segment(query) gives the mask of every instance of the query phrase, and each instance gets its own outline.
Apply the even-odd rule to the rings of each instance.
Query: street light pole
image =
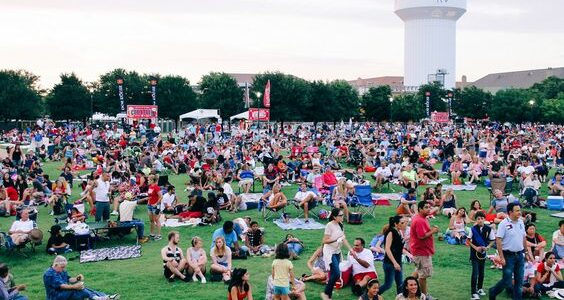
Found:
[[[393,123],[393,113],[392,108],[393,102],[394,100],[392,96],[389,97],[390,107],[390,123]]]
[[[261,104],[261,100],[260,98],[262,94],[260,91],[258,91],[254,94],[257,96],[258,103],[257,124],[257,128],[259,139],[260,137],[260,115],[261,107],[260,109]]]

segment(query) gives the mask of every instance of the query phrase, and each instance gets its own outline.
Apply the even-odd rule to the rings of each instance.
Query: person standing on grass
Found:
[[[157,183],[157,177],[154,175],[149,177],[148,198],[147,208],[150,224],[150,237],[156,240],[162,240],[161,231],[161,226],[159,218],[160,216],[160,206],[162,199],[162,195],[161,190]]]
[[[341,248],[343,244],[345,244],[355,259],[358,258],[356,254],[346,239],[344,231],[343,222],[344,214],[342,210],[337,208],[333,208],[330,217],[330,221],[326,226],[322,242],[323,244],[323,258],[326,268],[330,270],[327,283],[324,290],[320,295],[321,299],[326,300],[331,299],[334,286],[338,279],[340,278],[341,274],[339,266],[341,259]]]
[[[431,277],[433,272],[432,256],[434,255],[435,251],[433,235],[440,231],[436,225],[431,228],[427,218],[431,209],[431,205],[425,201],[420,201],[418,204],[418,213],[413,217],[410,229],[410,248],[414,257],[414,259],[419,285],[423,294],[425,294],[427,300],[431,300],[436,299],[428,294],[427,278]]]
[[[294,277],[293,264],[289,259],[290,257],[289,250],[286,244],[282,243],[277,245],[275,252],[275,258],[272,264],[272,274],[274,289],[274,300],[289,300],[290,289],[290,285],[294,285]]]
[[[472,267],[471,284],[471,299],[476,300],[480,299],[480,296],[486,295],[483,289],[484,273],[485,263],[487,252],[492,246],[495,240],[495,237],[490,226],[484,226],[485,214],[481,211],[477,211],[475,215],[476,224],[472,227],[467,240],[470,247],[470,259]]]
[[[107,172],[103,172],[100,177],[94,182],[93,191],[95,202],[96,212],[95,217],[95,221],[98,222],[102,221],[106,222],[110,217],[110,197],[110,176]]]
[[[389,224],[388,229],[385,233],[385,254],[383,264],[383,268],[385,276],[383,285],[379,289],[379,294],[383,294],[387,290],[391,288],[392,284],[392,280],[395,280],[396,286],[396,294],[400,293],[403,279],[402,266],[402,256],[404,244],[400,231],[405,229],[407,221],[400,216],[398,215],[389,218]]]
[[[504,288],[512,288],[513,293],[512,298],[518,300],[522,299],[522,290],[524,271],[524,251],[526,248],[526,233],[524,224],[521,218],[521,208],[519,204],[511,202],[507,206],[507,210],[509,217],[505,218],[498,226],[496,237],[496,244],[500,259],[500,263],[503,267],[503,273],[502,278],[496,285],[489,289],[489,300],[495,300],[497,295],[502,292]]]

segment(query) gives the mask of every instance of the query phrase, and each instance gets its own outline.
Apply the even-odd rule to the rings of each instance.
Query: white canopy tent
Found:
[[[199,109],[180,115],[179,118],[181,121],[185,119],[193,119],[197,120],[204,119],[210,119],[214,118],[216,119],[220,119],[220,116],[217,109]]]
[[[249,113],[248,109],[247,111],[242,112],[236,115],[230,117],[231,122],[232,121],[238,119],[243,119],[248,120]]]
[[[119,118],[116,117],[107,115],[102,113],[97,112],[92,115],[92,120],[95,121],[115,121]]]

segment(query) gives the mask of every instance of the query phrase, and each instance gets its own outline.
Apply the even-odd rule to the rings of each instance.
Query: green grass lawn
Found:
[[[222,283],[185,283],[181,282],[169,283],[163,278],[160,249],[167,244],[166,239],[156,242],[152,241],[142,245],[142,257],[129,260],[80,264],[78,259],[70,261],[67,269],[72,276],[81,273],[85,275],[86,286],[109,293],[120,293],[123,299],[226,299],[226,286]],[[453,246],[436,240],[436,254],[433,258],[434,264],[434,275],[429,281],[429,288],[432,295],[441,299],[469,299],[471,266],[468,260],[470,250],[463,246]],[[32,299],[45,299],[45,292],[42,281],[42,274],[51,264],[53,257],[46,254],[43,245],[29,258],[24,258],[16,254],[8,255],[4,249],[0,250],[0,260],[9,264],[17,282],[27,284],[28,290],[24,293]],[[266,278],[270,274],[272,258],[253,257],[246,260],[235,260],[232,265],[249,269],[254,299],[263,299],[265,294]],[[363,237],[368,243],[395,212],[395,207],[376,207],[376,220],[365,216],[363,225],[345,225],[345,231],[350,242],[355,237]],[[322,230],[292,232],[305,242],[306,248],[300,260],[294,261],[295,272],[297,276],[308,272],[306,261],[322,240]],[[259,224],[266,229],[266,242],[270,245],[281,242],[286,233],[270,222],[265,222],[261,220],[257,210],[231,214],[223,211],[222,215],[225,220],[247,215],[259,220]],[[183,227],[177,228],[181,235],[180,246],[185,250],[189,245],[190,237],[197,235],[204,239],[205,249],[209,248],[212,232],[221,225],[204,227]],[[536,209],[538,216],[537,226],[539,233],[549,240],[553,231],[557,228],[558,220],[549,216],[549,211]],[[481,186],[475,192],[458,192],[458,205],[467,208],[473,199],[480,199],[483,206],[488,207],[489,195],[487,189]],[[53,218],[47,215],[48,209],[41,207],[38,224],[45,234],[45,243],[48,237],[48,229],[53,223]],[[170,176],[170,180],[177,188],[177,193],[182,201],[186,201],[186,193],[183,185],[189,178],[185,175]],[[487,262],[484,285],[486,290],[501,278],[500,270],[491,270]],[[318,299],[323,286],[308,282],[306,290],[308,299]],[[118,242],[111,241],[98,243],[97,248],[111,246],[117,244],[131,244],[135,242],[135,234],[131,234]],[[349,287],[334,293],[333,299],[357,299],[351,293]],[[58,176],[59,163],[46,163],[44,168],[51,178]],[[443,232],[448,227],[448,218],[441,216],[430,222],[439,226]],[[0,218],[0,230],[7,231],[14,219]],[[147,219],[145,206],[139,206],[136,212],[136,218]],[[292,186],[282,189],[290,199],[294,196],[297,187]],[[385,299],[394,299],[395,286],[385,294]],[[376,266],[381,281],[383,281],[382,263],[377,262]],[[404,265],[404,277],[413,271],[413,265]],[[75,259],[78,253],[68,253],[66,258]],[[73,200],[79,193],[79,188],[75,186]],[[546,195],[546,184],[543,184],[542,195]],[[164,238],[170,229],[163,228]],[[288,209],[291,215],[294,211],[294,207]],[[497,299],[510,299],[502,295]]]

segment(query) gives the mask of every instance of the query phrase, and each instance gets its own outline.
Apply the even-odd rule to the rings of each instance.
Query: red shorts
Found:
[[[180,217],[185,218],[201,218],[203,215],[203,213],[198,211],[193,212],[187,211],[179,214]]]
[[[497,216],[497,214],[486,214],[485,219],[485,220],[490,222],[493,223],[494,223],[495,220]]]
[[[363,278],[367,276],[371,279],[377,279],[377,274],[374,272],[366,272],[364,273],[360,273],[353,276],[354,282],[358,282],[362,280]]]

